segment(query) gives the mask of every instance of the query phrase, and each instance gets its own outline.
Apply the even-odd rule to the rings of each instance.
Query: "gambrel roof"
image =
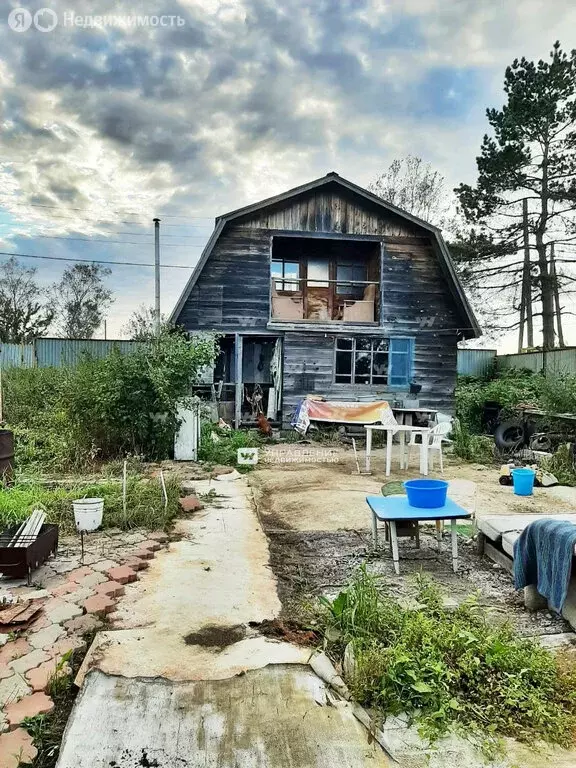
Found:
[[[480,336],[482,332],[456,272],[454,264],[439,228],[388,202],[369,191],[338,175],[333,171],[324,176],[280,194],[232,211],[217,217],[215,227],[185,288],[170,316],[171,322],[177,320],[217,241],[227,224],[268,207],[272,207],[328,185],[336,185],[376,206],[413,224],[428,232],[436,250],[449,289],[464,322],[463,328],[467,337]],[[302,230],[303,237],[307,234]]]

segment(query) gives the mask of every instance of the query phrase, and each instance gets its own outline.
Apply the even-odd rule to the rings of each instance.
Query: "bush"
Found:
[[[471,736],[511,736],[526,741],[538,739],[567,746],[572,743],[576,725],[576,674],[573,664],[560,664],[552,654],[531,640],[520,638],[507,626],[493,627],[473,599],[469,599],[455,611],[444,611],[440,594],[433,583],[420,577],[417,584],[416,603],[404,608],[390,595],[379,591],[375,579],[362,568],[349,586],[333,602],[323,601],[327,609],[320,617],[329,650],[341,660],[347,643],[353,644],[356,671],[348,681],[356,698],[365,705],[378,708],[386,715],[404,712],[416,718],[424,735],[432,739],[447,733],[452,726],[460,726]]]
[[[213,464],[219,464],[237,467],[237,452],[239,448],[256,447],[262,444],[259,434],[256,430],[227,430],[219,428],[212,424],[205,424],[202,429],[202,438],[198,456],[200,460]],[[249,470],[249,465],[241,465],[237,468],[241,471]]]
[[[551,413],[576,413],[576,375],[565,372],[558,372],[553,375],[549,375],[543,378],[541,385],[539,402],[542,409]]]
[[[472,434],[479,434],[482,430],[482,415],[485,401],[497,401],[503,409],[502,419],[515,415],[516,406],[522,402],[530,402],[538,405],[540,401],[540,395],[546,381],[544,377],[524,370],[506,369],[490,380],[467,377],[460,377],[455,391],[456,407],[456,415],[464,428],[468,429]]]
[[[479,463],[491,463],[494,459],[494,440],[490,437],[471,434],[468,428],[460,422],[458,420],[452,429],[453,451],[454,455],[459,457],[467,461],[471,461]]]
[[[576,486],[576,470],[573,453],[569,444],[565,444],[559,446],[555,453],[551,457],[544,460],[541,465],[542,469],[554,475],[560,485],[571,486]]]
[[[182,335],[167,333],[125,356],[115,349],[107,358],[96,360],[85,356],[75,368],[51,369],[11,369],[4,374],[5,399],[4,410],[7,423],[16,433],[17,462],[23,461],[49,469],[68,467],[82,468],[91,464],[97,459],[117,458],[126,454],[140,455],[147,459],[160,459],[169,457],[178,423],[177,408],[189,401],[200,370],[213,361],[215,353],[214,339],[209,337],[190,339]]]

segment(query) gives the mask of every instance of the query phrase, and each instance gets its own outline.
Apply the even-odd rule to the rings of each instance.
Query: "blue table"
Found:
[[[458,567],[457,535],[456,524],[457,519],[471,519],[471,514],[448,498],[443,507],[430,509],[411,507],[406,496],[367,496],[366,499],[372,514],[373,547],[377,548],[377,525],[379,520],[388,523],[390,528],[390,535],[395,573],[399,574],[399,564],[398,541],[396,526],[397,522],[413,521],[417,522],[428,520],[432,521],[451,520],[452,563],[455,573]],[[438,549],[441,550],[441,532],[438,532]]]

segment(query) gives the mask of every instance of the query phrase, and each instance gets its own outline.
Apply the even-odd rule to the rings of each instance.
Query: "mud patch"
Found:
[[[346,585],[359,566],[365,562],[369,572],[377,575],[390,594],[398,599],[409,598],[413,593],[415,575],[420,572],[431,575],[451,604],[458,604],[473,594],[495,622],[509,621],[523,636],[537,636],[571,632],[570,627],[562,618],[548,611],[530,613],[524,608],[523,593],[515,590],[511,575],[502,568],[476,554],[475,543],[469,537],[459,537],[459,572],[452,572],[450,553],[450,540],[447,535],[439,554],[433,529],[428,532],[421,527],[421,547],[417,550],[412,540],[400,539],[400,576],[394,573],[390,551],[384,547],[373,553],[370,533],[363,531],[307,531],[268,532],[272,568],[278,580],[278,592],[283,605],[282,620],[287,623],[301,619],[304,607],[313,605],[321,594],[333,598]]]
[[[108,768],[171,768],[176,765],[186,765],[184,760],[176,757],[176,764],[173,758],[166,755],[163,750],[153,750],[159,757],[154,757],[145,749],[136,752],[126,749],[122,753],[118,760],[113,760],[108,763]]]
[[[250,622],[249,626],[264,635],[302,646],[311,646],[315,645],[320,641],[320,637],[315,631],[307,629],[294,621],[278,619],[274,619],[261,622]]]
[[[197,632],[190,633],[183,638],[186,644],[210,648],[221,649],[240,641],[244,639],[246,634],[245,628],[240,625],[225,627],[213,625],[209,625],[204,627]]]

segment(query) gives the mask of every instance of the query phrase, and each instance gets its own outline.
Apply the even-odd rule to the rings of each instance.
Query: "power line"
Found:
[[[72,206],[52,205],[19,202],[11,200],[6,203],[9,205],[24,207],[33,207],[47,209],[83,211],[89,213],[90,209]],[[177,215],[171,214],[161,214],[162,218],[184,218],[188,220],[199,220],[214,221],[213,217],[192,216],[184,214]],[[135,212],[121,211],[110,209],[110,213],[121,215],[127,215],[141,218],[146,215],[141,212]]]
[[[103,239],[93,238],[72,237],[45,235],[31,235],[29,239],[35,239],[39,238],[44,239],[54,239],[66,241],[78,241],[92,243],[121,244],[126,245],[143,246],[151,244],[145,242]],[[203,245],[186,244],[188,243],[179,244],[169,243],[162,246],[165,247],[175,247],[198,248],[203,248]]]
[[[131,220],[113,220],[113,217],[100,219],[86,216],[67,216],[55,214],[49,214],[49,220],[58,219],[67,220],[76,222],[83,221],[92,223],[94,226],[98,226],[99,222],[115,225],[122,224],[133,225],[138,225],[138,222]],[[185,227],[197,229],[203,229],[212,230],[214,226],[206,224],[188,224],[184,223],[178,224],[168,223],[163,225],[163,229],[167,227],[175,228],[176,227]],[[20,214],[16,214],[16,216],[22,218]],[[143,224],[139,226],[147,226]]]
[[[59,236],[53,235],[12,232],[10,236],[16,237],[39,238],[46,238],[50,237],[54,239],[74,239],[70,236]],[[190,239],[203,243],[207,241],[208,237],[182,234],[163,234],[162,238],[176,238],[189,240]],[[108,233],[115,236],[120,235],[139,236],[152,238],[153,242],[153,236],[149,232],[119,231],[108,231]],[[101,230],[96,234],[105,234],[107,230]]]
[[[0,256],[48,260],[55,261],[78,262],[106,264],[117,266],[134,266],[155,268],[153,263],[125,262],[120,262],[109,260],[76,258],[26,254],[17,252],[6,252],[0,251]],[[192,270],[193,266],[188,265],[160,264],[161,268],[171,268]]]

